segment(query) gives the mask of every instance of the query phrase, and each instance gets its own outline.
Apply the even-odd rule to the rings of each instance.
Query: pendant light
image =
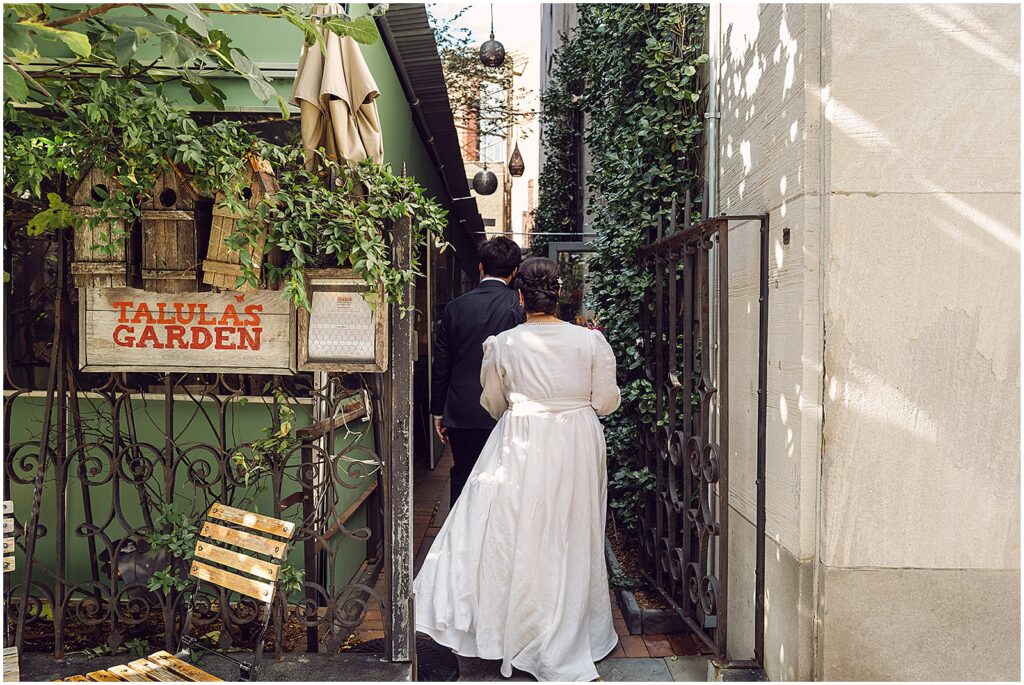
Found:
[[[480,60],[483,65],[490,68],[496,68],[502,66],[505,60],[506,51],[503,45],[494,38],[494,29],[493,3],[490,7],[491,15],[491,26],[490,39],[481,45],[479,50]]]
[[[519,149],[517,140],[515,144],[513,153],[508,164],[508,169],[511,176],[516,177],[522,177],[525,171],[525,164]]]
[[[476,173],[472,182],[473,190],[480,195],[491,195],[497,190],[498,184],[497,176],[491,171],[486,168]]]

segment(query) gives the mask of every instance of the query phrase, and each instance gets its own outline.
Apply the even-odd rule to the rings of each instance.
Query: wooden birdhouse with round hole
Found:
[[[247,263],[258,279],[263,262],[266,239],[266,226],[259,226],[243,254],[228,246],[227,239],[234,234],[243,218],[243,213],[234,211],[224,204],[225,196],[218,192],[213,206],[209,245],[206,258],[203,263],[203,283],[221,289],[251,291],[257,287],[250,283],[237,283],[243,274],[242,263]],[[249,154],[244,167],[244,180],[240,198],[250,212],[248,220],[251,229],[258,220],[257,207],[262,200],[277,194],[279,187],[272,168],[268,161]]]
[[[192,180],[179,168],[175,166],[158,179],[152,190],[146,194],[141,204],[142,256],[141,263],[143,286],[146,291],[166,293],[198,292],[196,221],[196,203],[199,198],[198,192]]]
[[[97,168],[91,166],[71,189],[70,205],[72,213],[81,219],[74,230],[71,272],[74,285],[79,288],[124,287],[128,285],[129,266],[126,258],[127,232],[124,221],[97,221],[100,211],[95,205],[108,197],[116,183]]]

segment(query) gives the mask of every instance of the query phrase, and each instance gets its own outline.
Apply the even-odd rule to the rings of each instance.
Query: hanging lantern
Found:
[[[490,39],[481,45],[479,53],[481,62],[485,66],[491,68],[496,68],[502,66],[505,60],[506,51],[503,45],[494,39],[494,30],[493,5],[491,5],[491,26]]]
[[[508,164],[508,169],[511,176],[516,177],[521,177],[525,171],[525,163],[518,147],[518,142],[516,142],[513,153]]]
[[[480,195],[490,195],[494,193],[498,186],[498,180],[496,175],[490,170],[485,169],[480,171],[474,176],[472,184],[474,191]]]

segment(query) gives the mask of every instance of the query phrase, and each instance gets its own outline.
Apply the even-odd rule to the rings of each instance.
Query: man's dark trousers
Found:
[[[483,280],[477,288],[449,302],[436,331],[434,350],[431,402],[431,415],[442,417],[442,425],[446,428],[455,463],[451,473],[451,497],[453,504],[461,491],[488,437],[496,422],[480,404],[481,393],[480,374],[483,356],[482,345],[486,338],[517,326],[526,319],[519,301],[518,293],[499,280]]]
[[[451,501],[453,504],[463,489],[474,466],[491,432],[491,429],[480,429],[448,428],[447,433],[454,461],[454,465],[450,471],[451,487]]]

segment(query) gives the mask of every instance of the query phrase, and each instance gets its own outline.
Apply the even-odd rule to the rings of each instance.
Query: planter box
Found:
[[[354,271],[346,269],[306,269],[305,274],[307,290],[311,311],[300,308],[297,314],[297,368],[301,371],[333,371],[378,373],[388,369],[388,308],[382,285],[376,290],[374,302],[364,297],[372,291]]]
[[[641,609],[633,592],[625,588],[615,588],[614,591],[627,626],[631,635],[649,634],[668,634],[687,633],[691,632],[686,626],[681,616],[674,609]],[[606,538],[605,545],[605,555],[610,575],[623,574],[622,568],[614,554],[610,543]]]

